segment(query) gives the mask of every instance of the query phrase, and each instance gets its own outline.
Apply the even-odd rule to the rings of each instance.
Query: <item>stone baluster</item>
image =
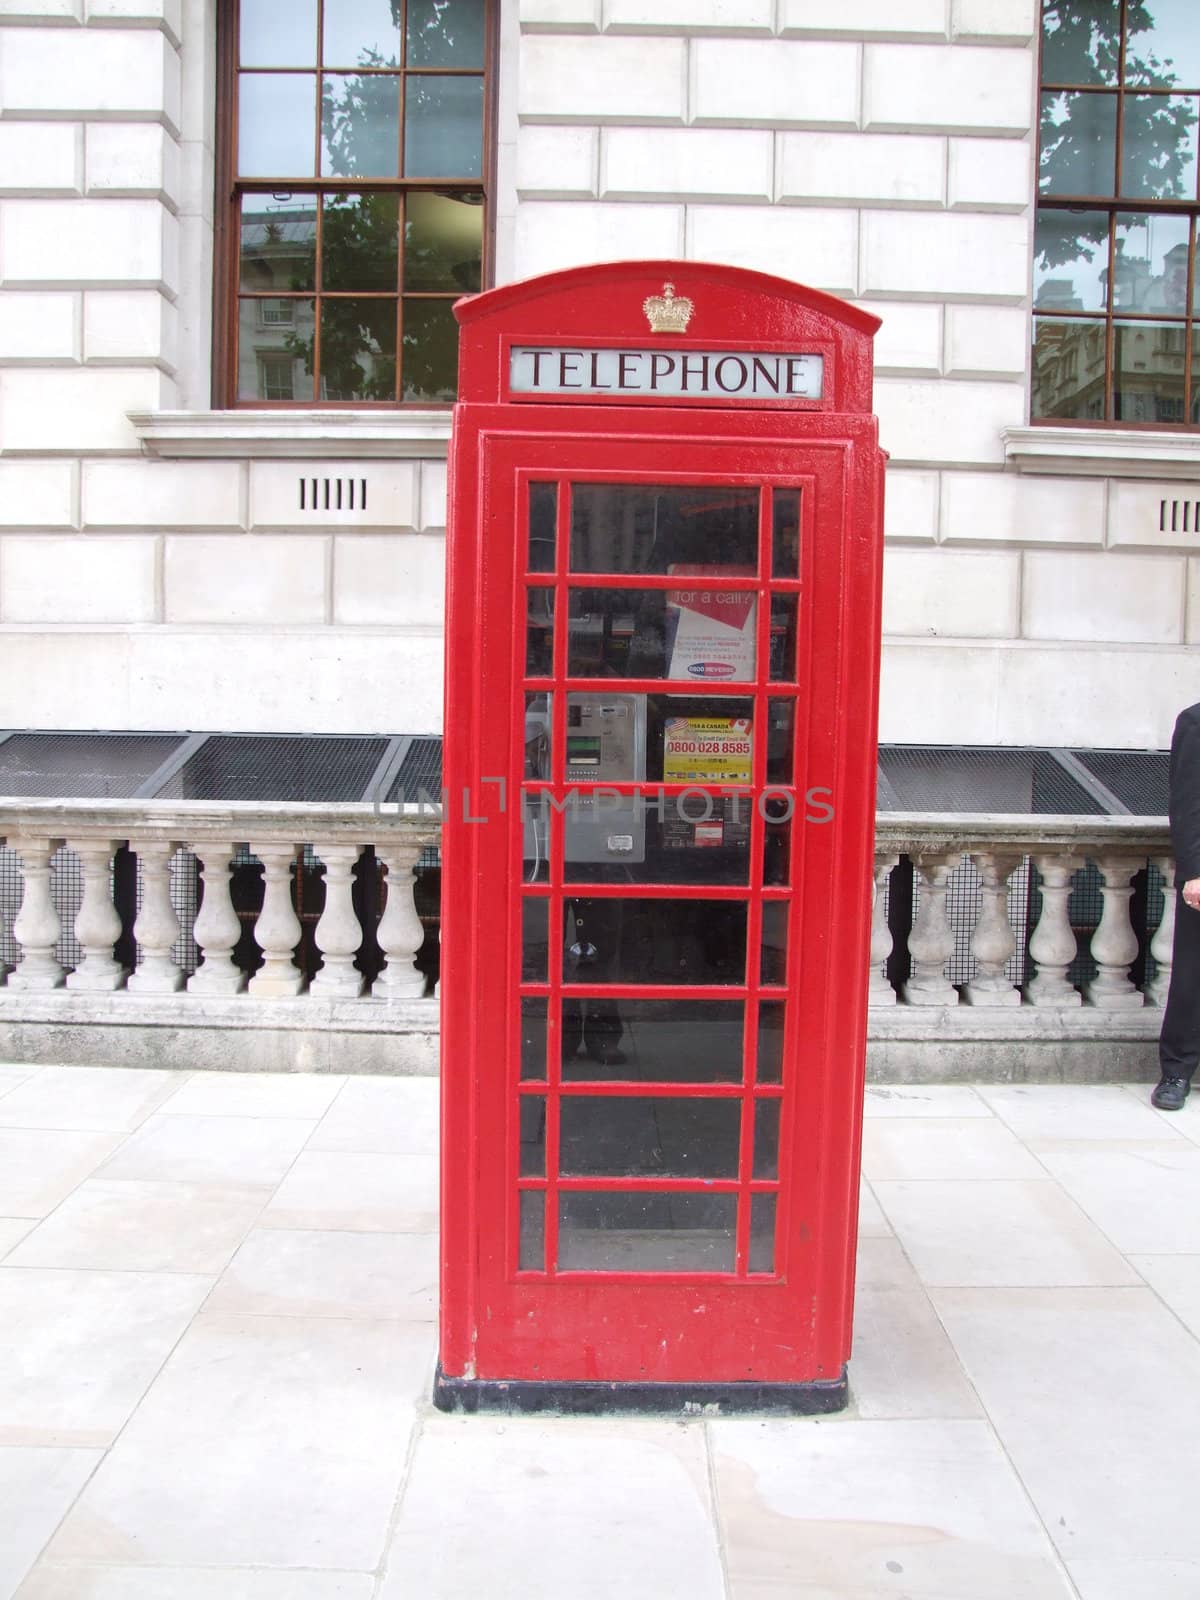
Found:
[[[947,890],[949,877],[959,858],[957,853],[917,858],[915,869],[920,879],[920,893],[917,911],[908,940],[908,949],[914,963],[913,973],[903,986],[902,993],[906,1003],[916,1005],[956,1005],[959,999],[957,991],[944,975],[943,968],[955,950],[955,938],[947,916]]]
[[[1069,908],[1072,875],[1082,864],[1081,860],[1072,856],[1043,854],[1033,857],[1033,863],[1041,879],[1041,913],[1029,943],[1029,953],[1038,970],[1025,986],[1025,999],[1034,1006],[1065,1008],[1082,1005],[1082,994],[1068,981],[1067,972],[1077,954],[1077,940],[1070,923]]]
[[[67,840],[67,846],[79,858],[83,879],[83,896],[74,924],[75,934],[82,951],[82,960],[66,980],[67,989],[85,992],[111,992],[123,987],[127,977],[126,969],[114,957],[113,948],[122,931],[121,918],[113,902],[112,885],[112,861],[120,840]]]
[[[1022,994],[1005,973],[1005,966],[1015,952],[1016,944],[1007,909],[1008,880],[1020,864],[1020,858],[988,850],[981,850],[970,853],[981,879],[981,897],[979,914],[970,939],[970,951],[976,962],[975,976],[963,987],[963,1002],[975,1006],[1019,1006]]]
[[[251,852],[262,860],[264,868],[264,893],[263,904],[255,925],[255,938],[263,953],[264,964],[250,980],[248,990],[251,995],[267,998],[295,996],[303,989],[304,977],[293,961],[293,953],[301,937],[302,929],[293,907],[291,888],[291,870],[295,857],[295,846],[288,844],[257,844],[250,842]]]
[[[22,960],[8,978],[8,987],[19,990],[36,991],[56,989],[64,984],[64,970],[55,957],[55,948],[61,932],[60,920],[52,901],[50,885],[50,860],[60,840],[13,837],[8,844],[20,858],[23,868],[23,892],[20,908],[13,923],[13,934],[22,951]]]
[[[893,938],[888,924],[886,905],[886,890],[892,870],[899,862],[899,854],[877,854],[875,858],[873,881],[873,905],[870,952],[869,1006],[888,1006],[897,1004],[896,993],[883,968],[893,950]]]
[[[1173,948],[1177,903],[1174,862],[1170,856],[1153,858],[1152,863],[1162,875],[1163,882],[1164,904],[1162,916],[1150,943],[1150,953],[1157,965],[1156,976],[1145,986],[1145,1004],[1158,1007],[1165,1007],[1170,983],[1173,960]]]
[[[363,931],[353,904],[353,869],[363,849],[362,844],[340,844],[317,847],[317,854],[325,866],[325,905],[315,930],[315,941],[323,959],[323,965],[310,984],[310,994],[321,997],[358,998],[364,991],[365,981],[361,973],[354,967],[353,960],[363,941]]]
[[[241,924],[232,902],[230,864],[236,848],[232,840],[207,840],[192,847],[199,859],[202,899],[192,932],[202,956],[201,964],[187,982],[188,992],[204,995],[233,995],[245,990],[247,978],[233,961],[233,952],[241,934]]]
[[[1105,1009],[1139,1009],[1144,1003],[1143,997],[1128,976],[1128,969],[1138,954],[1138,942],[1130,919],[1131,879],[1142,864],[1136,859],[1110,854],[1093,857],[1101,874],[1102,915],[1091,941],[1091,953],[1099,968],[1097,975],[1087,986],[1086,999],[1089,1005]]]
[[[413,871],[420,853],[418,848],[386,843],[376,845],[376,855],[386,868],[386,906],[377,931],[377,937],[387,963],[375,981],[372,992],[376,996],[389,1000],[419,997],[424,993],[424,976],[413,965],[414,958],[423,941],[424,930],[415,908]]]
[[[127,982],[131,993],[154,995],[175,993],[184,986],[184,974],[170,953],[180,936],[180,925],[170,894],[172,862],[178,848],[175,842],[131,843],[137,854],[141,878],[141,906],[134,923],[133,931],[141,952],[137,968]]]

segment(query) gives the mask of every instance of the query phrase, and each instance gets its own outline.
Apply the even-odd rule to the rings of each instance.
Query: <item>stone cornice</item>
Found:
[[[135,411],[128,413],[145,455],[162,458],[233,459],[292,458],[296,459],[445,458],[451,429],[450,408],[384,411],[319,410]]]
[[[1047,426],[1003,428],[1001,432],[1007,461],[1022,473],[1098,477],[1126,477],[1156,479],[1200,479],[1200,433],[1160,432],[1121,428],[1074,428]]]

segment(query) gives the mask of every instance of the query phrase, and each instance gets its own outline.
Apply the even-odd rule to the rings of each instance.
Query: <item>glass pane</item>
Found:
[[[1195,200],[1197,180],[1197,101],[1195,96],[1130,95],[1125,98],[1120,193],[1129,198]]]
[[[399,173],[399,119],[400,81],[398,76],[325,74],[322,82],[321,127],[321,174],[327,176],[354,177],[397,177]]]
[[[385,67],[399,65],[400,40],[395,0],[325,0],[324,12],[323,59],[325,66],[344,67],[364,66]]]
[[[757,1073],[757,1082],[776,1084],[783,1081],[784,1002],[761,1002],[759,1008]]]
[[[798,617],[798,597],[793,594],[784,596],[774,595],[771,599],[770,643],[770,661],[769,676],[771,681],[794,681],[796,672]]]
[[[239,79],[238,170],[242,177],[277,176],[312,176],[314,172],[314,143],[316,104],[316,77],[311,75],[270,75],[249,73]]]
[[[408,291],[470,293],[480,290],[482,278],[483,195],[456,196],[419,192],[410,194],[406,203],[404,287]]]
[[[776,1194],[753,1194],[752,1199],[750,1244],[748,1268],[751,1273],[770,1273],[775,1271],[775,1243],[777,1200]]]
[[[1109,196],[1115,193],[1117,95],[1105,93],[1044,93],[1041,98],[1039,189],[1045,195]]]
[[[547,1030],[548,1002],[545,998],[523,997],[520,1002],[521,1016],[521,1061],[520,1076],[522,1080],[544,1081],[547,1076]]]
[[[283,6],[276,0],[241,0],[239,23],[239,58],[242,66],[303,67],[316,65],[317,0],[290,0]]]
[[[595,675],[702,680],[752,680],[755,673],[755,640],[756,594],[751,590],[725,588],[718,579],[670,590],[572,589],[570,596],[568,646],[568,673],[577,676]]]
[[[1129,423],[1176,424],[1187,422],[1184,382],[1186,331],[1183,324],[1123,323],[1115,322],[1113,420]]]
[[[459,68],[482,67],[484,62],[484,0],[409,0],[407,11],[407,64],[411,67],[451,66]]]
[[[789,817],[795,808],[790,797],[776,794],[764,794],[760,803],[765,815],[764,846],[761,881],[767,887],[781,887],[789,884],[792,840],[792,825]]]
[[[1186,314],[1189,240],[1189,221],[1187,217],[1118,213],[1116,220],[1116,255],[1114,271],[1114,310],[1165,312],[1182,317]]]
[[[1106,308],[1109,270],[1108,247],[1110,219],[1107,212],[1041,209],[1037,214],[1034,259],[1034,302],[1037,309],[1047,311],[1098,311]]]
[[[1071,0],[1071,4],[1062,4],[1060,0],[1043,0],[1043,52],[1042,75],[1045,82],[1063,84],[1116,84],[1118,74],[1120,35],[1119,0]]]
[[[799,577],[800,507],[800,489],[776,489],[773,494],[773,537],[772,570],[774,577],[789,579]]]
[[[546,897],[531,897],[524,899],[522,907],[522,943],[523,947],[522,982],[548,982],[549,901]]]
[[[560,1102],[560,1167],[565,1176],[638,1176],[736,1178],[738,1170],[741,1100],[654,1096],[563,1096]]]
[[[239,306],[238,394],[240,399],[270,401],[313,401],[312,351],[314,322],[314,301],[310,299],[268,300],[243,298]]]
[[[410,403],[448,403],[454,400],[457,390],[458,344],[457,324],[448,300],[421,301],[405,300],[404,305],[402,399]]]
[[[794,730],[795,708],[793,700],[773,699],[768,702],[768,719],[766,773],[768,783],[788,785],[792,784],[794,760]]]
[[[1152,0],[1152,4],[1140,7],[1130,5],[1129,36],[1126,61],[1126,81],[1144,86],[1185,87],[1200,89],[1200,18],[1193,0]],[[1156,58],[1157,65],[1150,66],[1150,57]],[[1143,18],[1148,26],[1138,28]]]
[[[546,882],[549,877],[550,823],[551,815],[549,795],[538,793],[523,793],[521,798],[523,843],[523,881],[527,883]]]
[[[566,905],[564,982],[586,984],[742,984],[745,972],[747,929],[746,905],[741,902],[702,900],[597,899],[575,898]]]
[[[760,1099],[755,1100],[754,1149],[752,1175],[754,1179],[765,1180],[778,1179],[778,1162],[781,1102],[778,1098]]]
[[[691,575],[751,576],[757,568],[759,489],[716,487],[660,487],[639,485],[577,484],[572,485],[570,565],[573,571],[666,574],[681,571]]]
[[[529,546],[528,567],[529,573],[552,573],[555,567],[557,520],[557,485],[552,483],[534,483],[529,486]]]
[[[1194,324],[1192,330],[1192,381],[1189,417],[1190,424],[1195,425],[1200,418],[1200,327]]]
[[[531,692],[525,696],[525,752],[524,775],[526,779],[548,779],[552,776],[550,755],[552,735],[551,695]]]
[[[762,910],[762,943],[760,965],[760,982],[765,985],[782,986],[786,980],[787,944],[789,906],[787,902],[769,901],[764,903]]]
[[[1031,414],[1035,418],[1072,418],[1102,420],[1105,415],[1105,326],[1103,322],[1080,318],[1058,320],[1038,316],[1035,320],[1032,374]]]
[[[337,299],[324,299],[321,304],[321,399],[332,401],[394,401],[396,382],[396,302],[389,299]]]
[[[282,199],[272,196],[247,195],[243,198],[240,229],[240,288],[254,292],[312,290],[315,286],[316,224],[317,197],[311,194],[293,195]]]
[[[623,1000],[618,1003],[597,997],[564,1001],[563,1042],[563,1079],[567,1082],[597,1081],[727,1083],[742,1081],[744,1007],[742,1001],[671,1000]]]
[[[399,199],[394,195],[377,193],[366,195],[345,194],[328,196],[325,201],[322,259],[322,288],[334,291],[396,291],[398,281],[399,235]]]
[[[519,1104],[520,1150],[519,1175],[523,1177],[540,1177],[546,1174],[546,1100],[544,1095],[521,1095]]]
[[[559,1193],[558,1268],[564,1271],[733,1272],[735,1260],[736,1195],[608,1191],[600,1193],[572,1191]]]
[[[670,883],[743,887],[749,882],[749,844],[753,801],[751,795],[710,795],[693,789],[631,797],[579,794],[567,797],[565,834],[566,878],[573,883]],[[604,844],[616,834],[620,846],[610,854]]]
[[[551,676],[553,671],[553,638],[555,591],[547,586],[531,586],[527,592],[527,623],[526,672],[528,676]],[[550,777],[549,771],[533,775]]]
[[[477,178],[482,175],[483,125],[483,79],[475,77],[409,76],[406,87],[404,176],[411,177],[444,177]]]
[[[520,1191],[519,1199],[520,1217],[520,1232],[518,1265],[520,1270],[545,1271],[545,1191],[541,1190]]]

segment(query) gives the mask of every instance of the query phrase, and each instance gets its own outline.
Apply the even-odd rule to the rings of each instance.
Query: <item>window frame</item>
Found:
[[[1036,264],[1038,221],[1046,212],[1106,212],[1108,280],[1103,308],[1090,310],[1039,309],[1035,298],[1031,299],[1029,426],[1084,430],[1112,430],[1194,435],[1200,432],[1200,296],[1200,158],[1197,162],[1196,194],[1185,200],[1148,199],[1122,193],[1126,100],[1139,96],[1158,98],[1190,95],[1200,109],[1200,83],[1159,89],[1126,82],[1127,20],[1129,0],[1119,0],[1120,39],[1117,74],[1115,83],[1067,84],[1046,78],[1045,0],[1038,0],[1038,30],[1033,255]],[[1048,94],[1110,95],[1117,99],[1113,151],[1114,176],[1112,193],[1107,195],[1077,194],[1043,195],[1040,185],[1042,99]],[[1122,215],[1178,217],[1188,220],[1188,264],[1183,312],[1175,317],[1164,311],[1136,311],[1115,305],[1113,265],[1117,250],[1116,232]],[[1156,331],[1178,328],[1184,336],[1183,407],[1197,410],[1197,422],[1131,421],[1111,416],[1119,375],[1116,360],[1117,328],[1136,328],[1139,324]],[[1038,320],[1104,325],[1103,417],[1034,415]]]
[[[212,403],[215,409],[247,411],[450,411],[455,401],[378,400],[332,400],[322,398],[314,374],[314,398],[294,400],[242,399],[238,394],[240,240],[239,215],[243,195],[280,193],[285,185],[281,179],[238,178],[238,52],[240,0],[219,0],[217,14],[212,376]],[[320,196],[333,193],[408,195],[421,192],[444,193],[451,190],[482,194],[481,290],[492,285],[496,250],[495,198],[498,145],[497,110],[499,30],[499,0],[483,0],[484,22],[481,171],[478,178],[372,178],[288,177],[286,190]],[[436,76],[480,77],[479,69],[436,68]],[[316,28],[320,39],[326,0],[317,0]],[[404,294],[398,287],[396,298],[399,342]],[[320,292],[314,288],[311,298],[319,306]],[[402,264],[404,243],[401,229],[399,248]],[[426,299],[449,298],[431,294]],[[423,298],[418,290],[410,298]]]

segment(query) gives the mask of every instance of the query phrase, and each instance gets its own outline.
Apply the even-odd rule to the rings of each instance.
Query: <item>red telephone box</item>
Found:
[[[875,793],[883,465],[871,403],[873,317],[822,294],[769,276],[712,264],[644,262],[577,268],[461,300],[461,378],[452,452],[448,554],[442,1017],[443,1138],[441,1347],[434,1399],[443,1409],[833,1410],[845,1403],[853,1292]]]

